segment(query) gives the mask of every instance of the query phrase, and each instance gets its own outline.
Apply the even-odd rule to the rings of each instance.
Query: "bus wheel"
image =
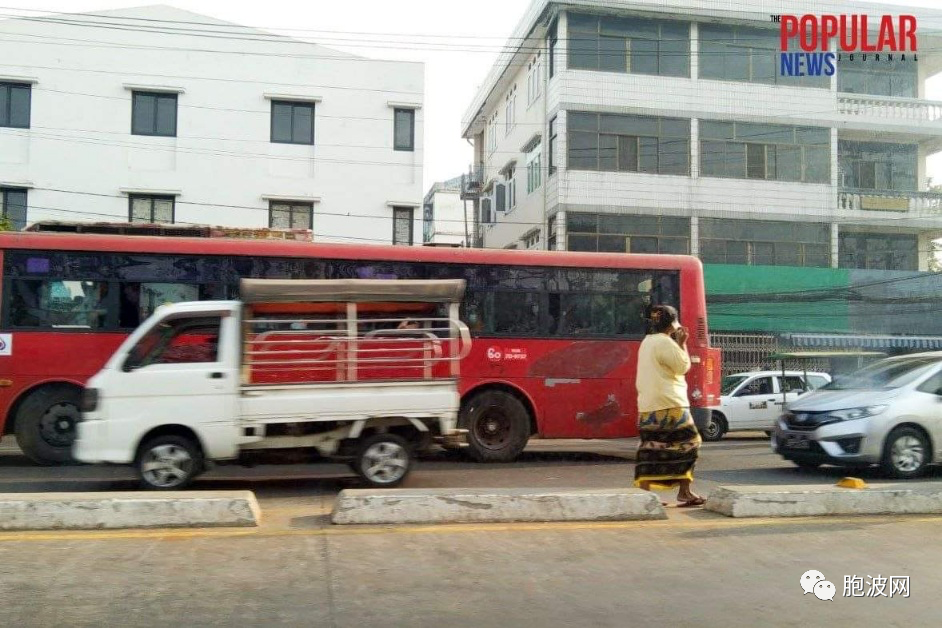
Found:
[[[36,463],[47,465],[62,464],[72,462],[72,445],[75,439],[76,425],[80,418],[79,404],[80,392],[78,388],[66,385],[55,385],[42,388],[32,393],[20,404],[15,417],[15,431],[18,443],[23,453]]]
[[[481,462],[512,462],[522,451],[526,445],[530,434],[530,417],[525,405],[515,396],[502,390],[492,390],[476,394],[463,406],[459,420],[459,425],[468,431],[468,450],[474,459]]]

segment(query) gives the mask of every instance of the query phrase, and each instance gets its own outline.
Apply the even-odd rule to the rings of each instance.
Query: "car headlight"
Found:
[[[887,409],[888,405],[876,405],[872,406],[854,408],[838,410],[829,412],[828,415],[841,420],[852,420],[864,418],[877,415],[881,413]]]

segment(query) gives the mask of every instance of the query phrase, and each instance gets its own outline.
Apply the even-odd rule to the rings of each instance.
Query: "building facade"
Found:
[[[423,244],[429,246],[467,247],[471,244],[474,225],[474,203],[462,198],[461,194],[462,178],[461,176],[442,182],[436,182],[425,195],[423,205]]]
[[[421,240],[424,75],[423,64],[369,59],[164,6],[153,6],[104,12],[0,21],[0,193],[3,214],[15,229],[40,221],[143,222],[310,229],[316,241],[416,244]]]
[[[712,330],[741,333],[773,329],[796,315],[777,306],[790,291],[808,289],[792,269],[816,270],[828,298],[850,289],[845,270],[891,273],[927,271],[934,258],[933,240],[942,236],[942,195],[929,190],[926,159],[942,149],[942,103],[924,99],[927,79],[942,71],[940,11],[844,2],[762,2],[734,9],[702,0],[685,0],[667,5],[651,0],[534,1],[470,106],[464,121],[464,136],[474,142],[476,164],[471,172],[480,192],[481,239],[487,247],[515,247],[539,237],[541,249],[694,254],[706,264]],[[919,17],[917,55],[880,59],[841,55],[835,76],[789,76],[781,74],[779,29],[769,15],[868,13],[877,25],[881,14],[911,13]],[[854,327],[826,325],[798,314],[806,331],[855,332]],[[907,327],[864,318],[875,332],[906,333]],[[764,314],[734,310],[769,300]],[[744,293],[736,269],[754,270]]]

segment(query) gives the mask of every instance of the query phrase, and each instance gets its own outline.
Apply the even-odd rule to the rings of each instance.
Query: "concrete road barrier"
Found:
[[[647,520],[668,518],[656,494],[636,489],[588,490],[574,489],[345,489],[338,495],[332,514],[334,524],[395,524],[485,522]]]
[[[785,517],[831,515],[878,514],[942,514],[942,484],[915,484],[906,486],[895,485],[874,487],[860,490],[825,486],[794,485],[790,486],[735,486],[719,487],[709,495],[705,508],[731,517]]]
[[[9,493],[0,495],[0,530],[43,530],[204,527],[234,527],[257,526],[260,518],[260,510],[254,494],[250,491],[187,491],[179,492]]]

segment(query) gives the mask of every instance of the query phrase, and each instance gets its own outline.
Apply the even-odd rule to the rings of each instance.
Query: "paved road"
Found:
[[[250,488],[258,493],[265,514],[262,526],[249,530],[160,530],[0,533],[0,594],[3,600],[3,626],[134,626],[535,626],[859,626],[930,625],[939,615],[937,574],[942,548],[937,542],[940,517],[866,517],[735,521],[704,511],[669,509],[669,521],[566,524],[514,524],[331,528],[326,517],[337,490],[352,483],[341,466],[219,469],[199,483],[201,488]],[[508,465],[477,465],[441,456],[426,460],[410,479],[409,486],[624,486],[630,481],[633,441],[534,443],[520,462]],[[800,472],[772,456],[763,437],[746,437],[705,445],[698,473],[698,489],[707,493],[715,483],[834,483],[841,471]],[[133,488],[133,479],[125,470],[89,467],[51,469],[32,466],[8,449],[0,458],[0,491],[101,490]],[[844,576],[910,576],[910,598],[843,598]],[[831,603],[801,593],[799,578],[808,569],[820,570],[839,588]]]

